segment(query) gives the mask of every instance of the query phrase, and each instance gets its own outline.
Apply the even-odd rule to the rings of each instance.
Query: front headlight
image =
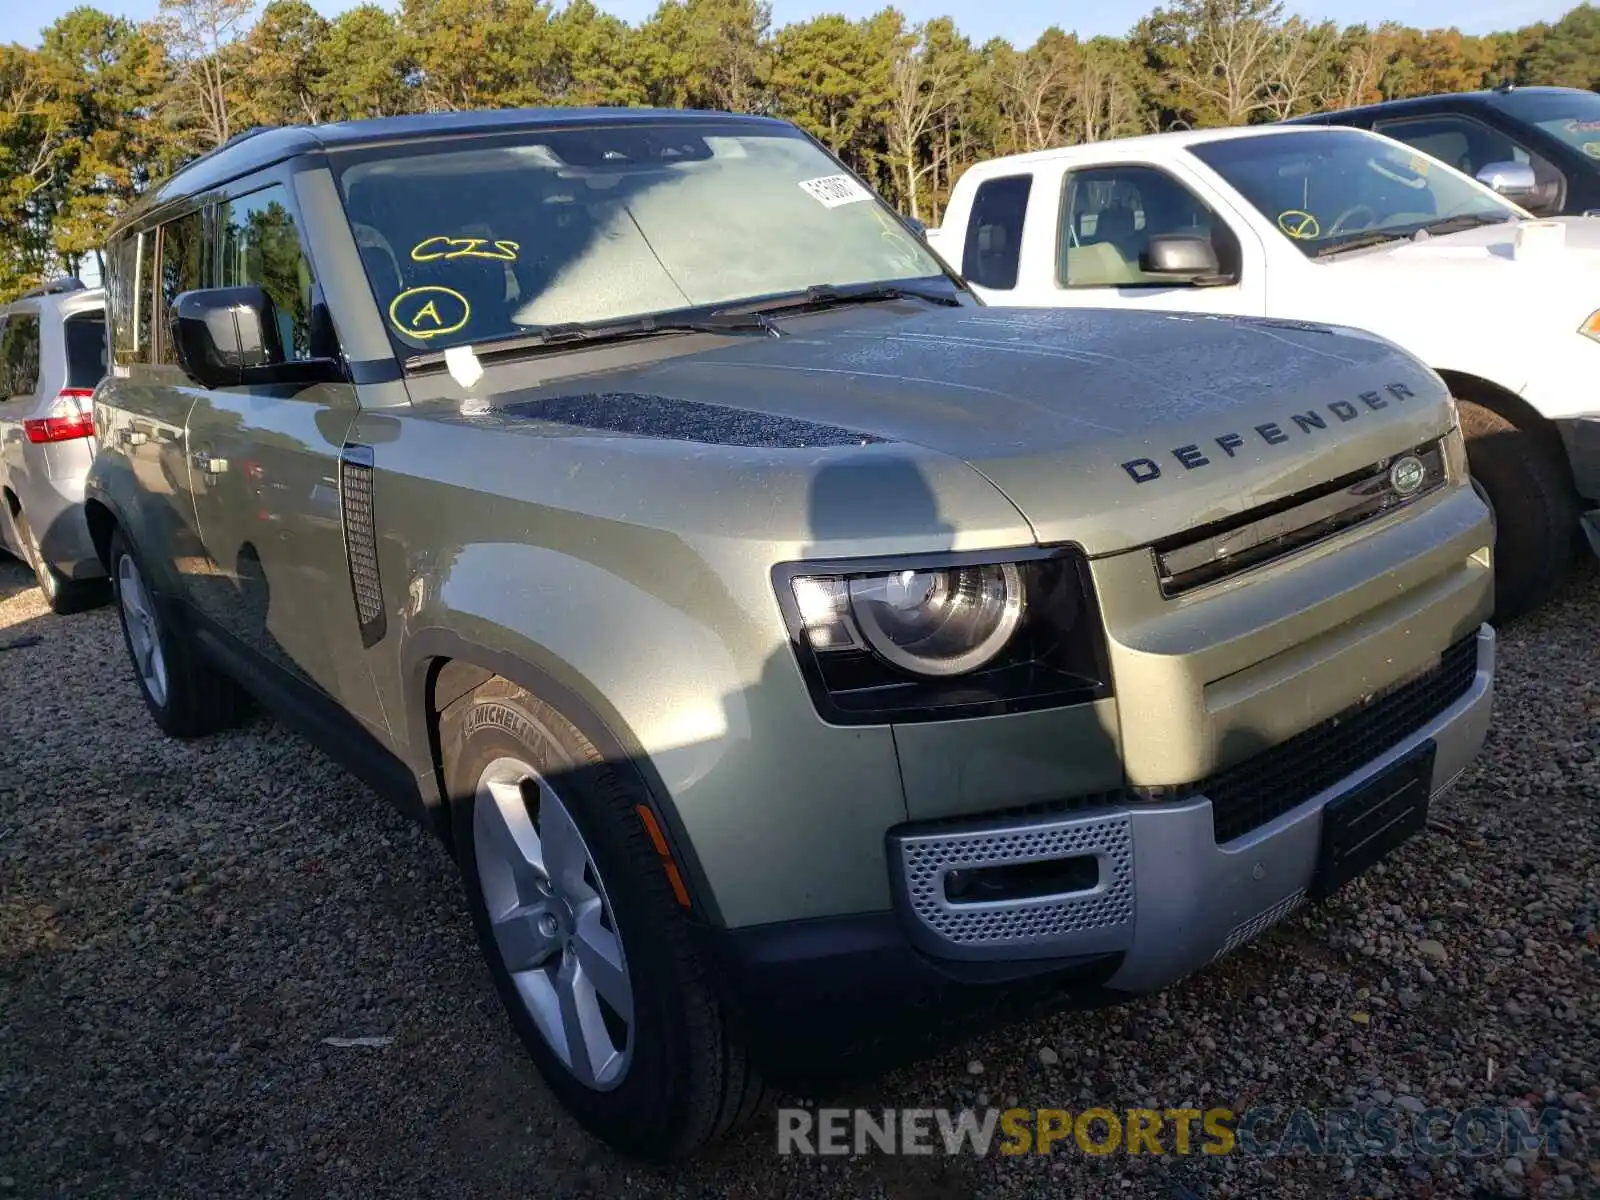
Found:
[[[1579,328],[1579,332],[1592,339],[1600,342],[1600,309],[1588,317]]]
[[[952,555],[893,563],[803,564],[780,568],[775,577],[781,606],[790,621],[797,653],[824,718],[840,723],[932,719],[1074,702],[1109,694],[1104,645],[1085,560],[1073,551],[1018,552],[1006,561],[973,561],[973,555]]]
[[[799,576],[793,582],[795,596],[813,649],[831,652],[864,645],[892,665],[916,675],[938,677],[960,675],[983,667],[1002,651],[1021,623],[1026,603],[1021,575],[1015,564],[1005,564],[920,570],[908,569],[851,578]]]

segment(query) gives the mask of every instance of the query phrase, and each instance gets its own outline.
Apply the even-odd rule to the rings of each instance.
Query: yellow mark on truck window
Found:
[[[1320,224],[1313,215],[1302,210],[1285,210],[1278,215],[1277,222],[1281,230],[1290,237],[1299,240],[1315,239],[1320,233]]]
[[[414,261],[423,262],[464,258],[477,258],[498,261],[516,261],[520,247],[516,241],[469,237],[454,238],[441,235],[425,239],[412,248],[411,257]]]
[[[470,305],[462,294],[447,287],[428,285],[409,289],[396,295],[389,305],[388,313],[391,323],[404,335],[423,340],[456,332],[463,328],[470,318]]]

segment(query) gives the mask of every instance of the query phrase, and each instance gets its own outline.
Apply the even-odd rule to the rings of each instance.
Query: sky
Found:
[[[1106,0],[1075,6],[1044,0],[898,0],[896,6],[914,22],[937,16],[953,16],[958,28],[977,44],[999,35],[1019,46],[1027,46],[1052,23],[1084,37],[1106,34],[1121,35],[1157,5],[1157,0]],[[1366,23],[1372,25],[1387,19],[1422,28],[1454,26],[1469,34],[1482,34],[1558,18],[1579,0],[1287,0],[1286,9],[1312,19],[1332,19],[1342,24]],[[38,45],[40,29],[85,0],[0,0],[0,42],[18,42],[29,46]],[[866,16],[885,7],[887,0],[771,0],[775,27],[826,12],[841,12],[852,18]],[[598,6],[634,24],[646,18],[657,6],[658,0],[597,0]],[[95,7],[140,21],[155,15],[159,0],[99,0]],[[356,0],[310,0],[317,9],[330,16],[353,5]]]

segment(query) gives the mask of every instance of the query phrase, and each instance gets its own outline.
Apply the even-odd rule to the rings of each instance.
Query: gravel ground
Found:
[[[441,848],[264,716],[236,734],[188,745],[160,739],[140,706],[110,609],[68,619],[47,615],[24,570],[0,560],[0,1195],[201,1196],[870,1196],[915,1198],[1066,1195],[1163,1197],[1600,1195],[1600,1019],[1595,1002],[1600,940],[1600,644],[1600,572],[1591,564],[1549,610],[1502,632],[1496,723],[1486,754],[1435,812],[1435,828],[1319,911],[1298,916],[1223,963],[1159,995],[1110,1011],[1055,1016],[991,1034],[852,1090],[849,1100],[876,1108],[1005,1104],[1045,1107],[1447,1106],[1516,1105],[1559,1113],[1563,1152],[1514,1158],[1088,1156],[1072,1148],[1051,1156],[778,1158],[773,1117],[677,1172],[650,1171],[619,1161],[566,1120],[517,1046],[476,952],[458,884]],[[386,1046],[329,1047],[325,1037],[392,1037]]]

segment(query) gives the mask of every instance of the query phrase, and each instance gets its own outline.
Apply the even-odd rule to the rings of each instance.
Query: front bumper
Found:
[[[1105,1005],[1163,986],[1256,937],[1303,903],[1318,859],[1324,809],[1432,741],[1431,794],[1445,790],[1478,753],[1488,730],[1496,637],[1486,624],[1471,636],[1460,688],[1426,720],[1412,721],[1404,737],[1381,741],[1356,718],[1339,718],[1344,737],[1333,761],[1360,763],[1305,800],[1218,844],[1216,830],[1230,828],[1211,797],[1199,791],[1174,800],[1107,803],[1066,813],[908,826],[889,833],[898,910],[729,929],[697,929],[726,1000],[737,1008],[772,1069],[791,1071],[846,1054],[871,1056],[873,1047],[921,1030],[968,1032],[988,1014],[1009,1022],[1040,1008]],[[992,909],[955,938],[959,926],[925,917],[911,888],[940,894],[927,869],[907,870],[906,848],[954,843],[989,854],[935,855],[938,874],[1012,852],[1010,862],[1067,851],[1101,857],[1100,882],[1081,898],[1085,903],[1046,912],[1042,921],[1023,921],[1017,912]]]
[[[1431,742],[1436,750],[1428,788],[1433,795],[1447,787],[1479,751],[1487,732],[1492,692],[1494,633],[1483,625],[1463,651],[1475,650],[1475,662],[1462,661],[1461,684],[1446,707],[1326,786],[1295,805],[1230,837],[1231,817],[1204,790],[1163,802],[1130,800],[1057,814],[897,831],[890,837],[897,900],[914,946],[934,958],[973,961],[1121,955],[1120,965],[1107,982],[1111,989],[1137,993],[1157,989],[1252,939],[1302,904],[1317,864],[1325,808]],[[1094,860],[1093,885],[1079,890],[973,903],[946,898],[949,875],[1069,860]],[[1340,752],[1380,732],[1353,714],[1343,717]],[[1398,720],[1411,698],[1396,691]],[[1449,672],[1449,654],[1437,677]],[[1250,804],[1261,806],[1259,790]]]

